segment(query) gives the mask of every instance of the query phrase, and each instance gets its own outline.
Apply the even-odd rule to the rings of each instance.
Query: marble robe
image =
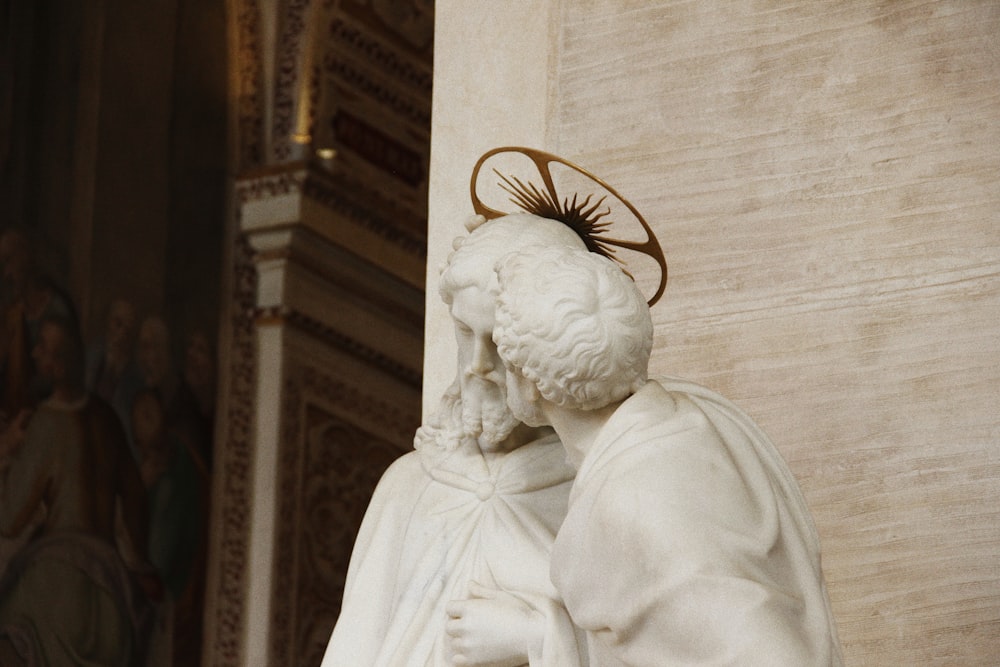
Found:
[[[692,383],[666,378],[648,383],[620,406],[600,431],[580,467],[571,495],[569,512],[558,534],[552,557],[552,579],[575,623],[587,632],[591,666],[660,667],[664,665],[727,665],[773,667],[840,666],[843,661],[821,568],[818,537],[802,495],[789,470],[770,440],[745,414],[721,396]]]
[[[400,457],[382,476],[365,516],[351,558],[341,613],[326,651],[322,667],[442,667],[447,664],[445,627],[447,602],[465,598],[469,581],[504,590],[522,599],[545,617],[545,635],[541,654],[530,656],[531,667],[573,667],[586,664],[579,655],[585,641],[573,627],[549,580],[549,560],[554,537],[564,515],[573,475],[557,437],[551,435],[521,447],[504,456],[492,475],[480,453],[462,447],[450,452],[419,450]]]

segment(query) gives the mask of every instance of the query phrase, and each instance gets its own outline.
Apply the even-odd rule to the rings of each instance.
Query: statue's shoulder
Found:
[[[384,517],[388,515],[396,515],[405,514],[412,506],[413,500],[428,483],[429,478],[422,468],[417,452],[411,451],[398,458],[388,467],[379,480],[366,510],[366,521],[372,516]]]
[[[676,398],[681,397],[685,398],[698,408],[715,427],[734,425],[754,438],[767,440],[766,436],[746,413],[742,408],[712,389],[685,379],[667,376],[651,376],[649,381],[654,381],[664,390]]]
[[[398,485],[407,483],[425,476],[418,451],[409,451],[393,461],[383,474],[379,482],[379,487],[386,485]]]
[[[707,387],[690,380],[678,377],[662,375],[650,375],[649,380],[657,384],[666,391],[670,393],[675,393],[707,399],[724,401],[726,400],[722,395]]]

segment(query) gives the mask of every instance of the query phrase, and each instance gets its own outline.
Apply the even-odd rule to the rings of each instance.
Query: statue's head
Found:
[[[666,283],[666,262],[650,227],[630,203],[620,197],[613,188],[582,169],[552,154],[521,147],[502,147],[486,152],[474,166],[470,188],[475,216],[468,226],[470,235],[457,240],[440,277],[440,293],[455,322],[459,361],[458,378],[442,399],[441,409],[417,435],[417,446],[429,440],[452,443],[466,435],[448,435],[447,423],[454,423],[458,412],[465,434],[476,437],[483,449],[502,444],[519,422],[510,411],[506,401],[507,381],[504,367],[494,343],[494,317],[498,287],[495,269],[501,258],[554,249],[586,255],[587,251],[610,258],[618,249],[626,253],[638,252],[655,259],[661,270],[660,282],[651,301],[658,299]],[[494,173],[500,179],[496,186],[510,195],[509,201],[526,212],[508,214],[483,202],[479,194],[489,187],[480,182],[480,174]],[[644,231],[646,241],[616,239],[608,235],[613,203],[616,211]],[[564,174],[576,174],[594,183],[593,193],[560,193],[556,186]],[[482,169],[494,157],[506,159],[516,156],[507,166],[529,167],[526,173],[507,173],[498,169]],[[616,271],[621,272],[613,262],[606,260]]]
[[[539,395],[554,404],[573,409],[588,410],[600,408],[625,398],[645,383],[652,342],[653,328],[648,305],[635,284],[615,262],[599,255],[570,248],[541,248],[531,252],[507,255],[497,264],[498,292],[494,338],[501,358],[511,375],[521,377],[535,387]],[[538,420],[537,415],[527,416],[520,407],[517,415],[530,423]]]
[[[468,225],[473,229],[467,236],[456,238],[455,249],[449,256],[440,276],[439,293],[446,304],[452,305],[454,296],[460,289],[472,286],[495,295],[497,287],[494,265],[507,254],[523,252],[542,247],[570,247],[584,249],[584,244],[578,235],[563,223],[528,213],[515,213],[487,221],[480,216],[476,216]]]
[[[504,368],[493,342],[494,311],[496,304],[497,283],[494,267],[500,258],[511,253],[516,254],[540,247],[574,248],[583,251],[585,247],[579,236],[562,223],[525,213],[504,216],[479,224],[468,236],[456,241],[456,249],[450,256],[441,274],[440,291],[443,300],[449,305],[455,328],[458,350],[458,387],[461,399],[461,420],[464,433],[477,438],[481,447],[488,449],[499,446],[519,423],[507,406]]]

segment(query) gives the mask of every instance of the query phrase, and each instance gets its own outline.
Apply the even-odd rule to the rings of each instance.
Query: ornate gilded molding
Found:
[[[263,76],[259,27],[260,21],[258,3],[254,0],[237,0],[227,5],[232,15],[230,22],[235,44],[234,66],[236,71],[235,109],[234,113],[238,131],[235,167],[239,171],[261,165],[264,159],[264,126]]]
[[[419,103],[405,97],[371,77],[368,73],[331,52],[324,60],[322,73],[332,76],[349,85],[352,91],[366,96],[383,108],[391,111],[429,133],[431,116],[430,105]]]
[[[281,24],[275,67],[275,83],[272,136],[275,158],[279,163],[288,160],[292,152],[292,135],[294,131],[296,107],[296,91],[303,76],[311,76],[310,72],[300,72],[301,49],[313,47],[303,38],[307,30],[306,15],[309,10],[311,0],[285,0],[284,9],[281,15]],[[314,91],[316,82],[311,79],[307,84]]]
[[[432,69],[428,53],[417,54],[410,47],[394,44],[391,39],[376,37],[374,28],[350,14],[365,15],[369,10],[346,11],[339,3],[323,2],[313,6],[319,0],[286,0],[281,3],[274,61],[273,99],[264,99],[264,47],[259,3],[252,0],[236,0],[231,3],[236,94],[234,114],[238,129],[237,171],[242,171],[274,161],[284,162],[291,158],[298,101],[303,84],[309,87],[309,125],[332,118],[339,106],[340,95],[322,95],[321,88],[339,86],[370,101],[377,109],[387,111],[404,121],[412,132],[429,135],[432,82]],[[328,27],[320,30],[315,39],[306,39],[312,22]],[[263,127],[268,104],[272,107],[270,127]],[[273,155],[264,155],[268,136],[272,144]],[[315,105],[327,99],[329,108],[317,109]],[[310,50],[310,57],[303,59],[303,50]],[[302,71],[303,62],[315,64]]]
[[[336,3],[323,3],[316,7],[308,0],[287,0],[282,8],[275,60],[275,81],[271,135],[275,160],[287,161],[292,155],[292,136],[296,131],[298,105],[308,99],[308,124],[311,129],[317,120],[332,118],[342,102],[339,94],[322,95],[321,88],[342,86],[353,94],[368,97],[379,110],[387,110],[410,123],[422,133],[429,134],[432,75],[430,64],[425,65],[415,56],[375,37],[370,26],[356,25],[348,19],[346,9]],[[319,27],[330,25],[315,37],[309,37],[313,22]],[[316,109],[316,105],[325,99],[330,108]],[[312,66],[313,61],[323,66]]]
[[[382,41],[374,38],[358,26],[351,24],[338,17],[331,22],[329,37],[332,44],[342,45],[363,56],[369,61],[378,66],[381,71],[429,98],[432,92],[433,75],[430,66],[416,66],[413,58],[401,57],[396,51],[385,46]]]
[[[254,251],[245,235],[234,235],[231,262],[229,372],[221,416],[226,425],[216,449],[213,575],[207,596],[210,624],[205,661],[215,667],[235,667],[245,664],[249,609],[247,573],[251,555],[253,489],[255,446],[257,326],[267,318],[277,318],[295,332],[295,344],[330,349],[365,364],[411,401],[378,400],[351,384],[303,366],[290,365],[282,400],[276,495],[277,532],[274,557],[273,620],[266,629],[273,664],[316,664],[336,614],[335,604],[349,555],[349,545],[378,475],[370,460],[387,462],[410,447],[418,423],[421,372],[301,312],[257,309],[258,277]],[[347,87],[357,105],[351,112],[378,115],[375,127],[388,120],[395,138],[419,152],[429,136],[431,75],[428,49],[415,53],[375,23],[369,23],[370,4],[325,0],[280,0],[276,5],[249,0],[228,2],[231,69],[231,118],[235,126],[232,171],[241,175],[235,185],[236,218],[258,216],[267,223],[269,207],[252,205],[287,196],[289,208],[302,205],[293,196],[309,199],[309,226],[317,235],[327,223],[358,230],[366,245],[420,267],[426,256],[426,214],[418,205],[427,179],[393,188],[390,162],[345,161],[333,163],[333,173],[315,163],[289,162],[303,75],[309,77],[311,122],[332,122]],[[421,329],[413,313],[389,299],[370,304],[397,327]],[[332,52],[336,71],[323,73],[324,58]],[[274,67],[274,80],[265,81],[265,65]],[[313,60],[300,58],[311,40]],[[271,27],[266,17],[270,7],[278,21]],[[333,517],[354,516],[344,523]],[[316,20],[317,32],[306,34]],[[332,96],[321,101],[327,87]]]
[[[247,203],[300,192],[307,177],[307,167],[305,162],[297,162],[269,169],[262,169],[247,172],[236,181],[235,195],[238,205],[242,206]]]

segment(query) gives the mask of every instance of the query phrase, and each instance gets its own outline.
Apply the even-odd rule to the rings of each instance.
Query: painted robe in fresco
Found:
[[[44,517],[35,534],[12,560],[0,581],[0,637],[6,637],[29,665],[101,665],[130,667],[141,651],[152,609],[133,581],[116,546],[114,532],[116,499],[144,507],[141,482],[114,411],[94,396],[69,405],[50,400],[41,404],[29,423],[24,441],[6,472],[0,502],[0,532],[15,537],[30,525],[44,506]],[[115,485],[100,495],[94,485]],[[127,484],[126,495],[118,494],[119,484]]]

